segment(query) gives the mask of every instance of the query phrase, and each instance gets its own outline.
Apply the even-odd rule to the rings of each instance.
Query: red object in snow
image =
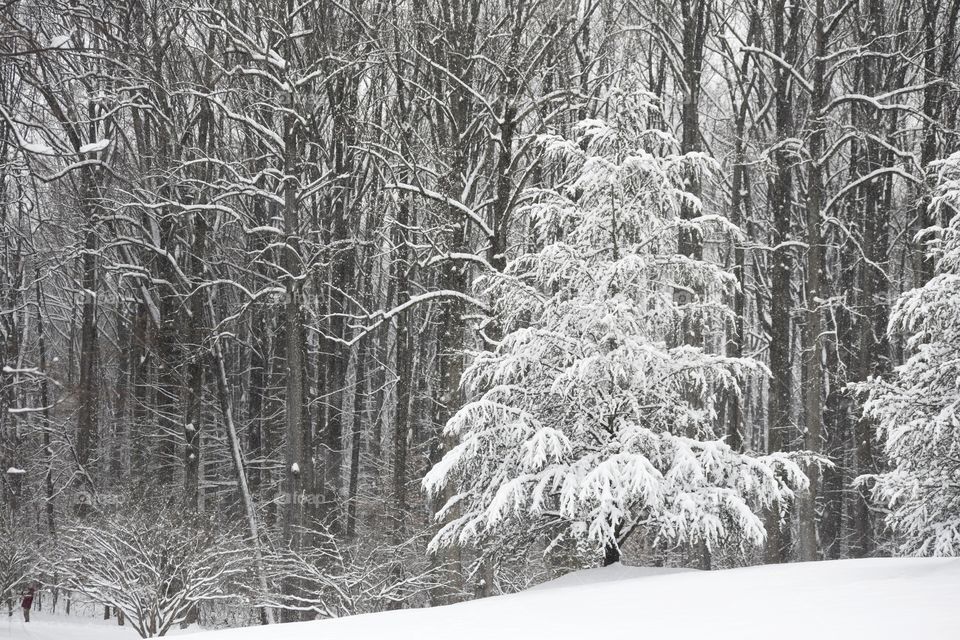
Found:
[[[21,603],[23,609],[31,610],[33,601],[35,589],[31,586],[23,593],[23,597]]]

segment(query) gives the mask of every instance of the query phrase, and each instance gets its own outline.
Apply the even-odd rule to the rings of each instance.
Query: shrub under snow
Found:
[[[201,602],[236,597],[236,580],[250,573],[250,555],[238,536],[220,531],[214,523],[186,517],[169,510],[125,512],[76,522],[60,534],[55,562],[62,587],[85,594],[93,600],[120,609],[142,638],[162,636],[175,625],[188,620],[193,609]]]

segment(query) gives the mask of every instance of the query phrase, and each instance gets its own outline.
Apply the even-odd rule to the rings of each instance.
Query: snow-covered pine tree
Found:
[[[568,538],[603,552],[605,564],[619,560],[621,544],[637,527],[667,542],[705,541],[709,545],[734,534],[759,543],[766,533],[757,512],[776,499],[786,502],[806,481],[798,465],[782,454],[758,457],[738,453],[724,443],[717,410],[724,393],[739,393],[739,379],[761,367],[756,361],[708,353],[677,340],[682,322],[698,322],[705,330],[731,320],[727,301],[736,286],[735,278],[715,264],[679,255],[676,243],[683,224],[703,232],[706,225],[730,225],[722,217],[703,214],[701,203],[682,188],[689,171],[711,171],[714,163],[703,154],[668,155],[679,146],[666,132],[648,128],[645,119],[655,106],[645,94],[614,90],[607,98],[603,120],[588,119],[575,126],[575,139],[543,135],[544,175],[552,177],[552,187],[527,191],[525,209],[536,231],[539,246],[508,261],[505,271],[478,280],[479,293],[488,299],[503,337],[493,350],[474,353],[462,381],[470,401],[448,422],[445,432],[459,443],[425,476],[424,489],[436,496],[447,486],[456,487],[445,511],[450,519],[433,540],[433,548],[478,542],[493,533],[536,530],[552,543]],[[679,218],[685,200],[702,215],[688,222]]]
[[[911,555],[955,556],[960,554],[960,381],[960,214],[960,152],[936,164],[939,186],[930,204],[933,213],[951,215],[944,228],[929,230],[937,240],[931,244],[931,256],[936,264],[934,276],[924,285],[904,293],[895,304],[891,313],[888,331],[891,336],[904,336],[909,358],[886,379],[875,377],[854,387],[865,393],[864,416],[874,421],[889,469],[879,474],[859,478],[860,482],[871,483],[872,498],[887,508],[885,521],[895,534],[900,553]]]

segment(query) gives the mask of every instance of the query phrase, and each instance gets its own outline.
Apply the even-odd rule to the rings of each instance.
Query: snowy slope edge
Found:
[[[590,637],[621,638],[644,636],[679,640],[707,638],[714,640],[765,638],[808,640],[812,637],[874,640],[912,638],[927,640],[956,640],[960,635],[960,610],[955,603],[960,591],[960,559],[894,559],[880,558],[762,566],[711,572],[687,571],[660,573],[620,566],[579,573],[574,584],[569,576],[553,585],[566,588],[538,588],[515,594],[430,609],[414,609],[271,627],[257,627],[210,632],[195,637],[204,640],[370,640],[383,638],[393,640],[484,640],[499,639],[548,640],[583,640]]]

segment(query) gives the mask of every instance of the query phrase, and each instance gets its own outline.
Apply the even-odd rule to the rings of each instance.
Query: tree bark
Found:
[[[807,179],[806,220],[807,259],[806,272],[806,326],[804,332],[804,415],[805,419],[804,442],[806,451],[818,455],[822,449],[823,408],[822,403],[822,318],[821,305],[826,297],[821,289],[824,267],[821,230],[823,191],[823,171],[822,162],[826,125],[824,110],[828,96],[825,75],[827,45],[825,27],[825,0],[815,0],[814,31],[814,51],[811,110],[813,114],[808,146],[809,164]],[[810,561],[818,558],[817,519],[817,498],[819,487],[819,464],[808,464],[805,470],[810,482],[809,490],[800,497],[799,527],[799,551],[801,560]]]

